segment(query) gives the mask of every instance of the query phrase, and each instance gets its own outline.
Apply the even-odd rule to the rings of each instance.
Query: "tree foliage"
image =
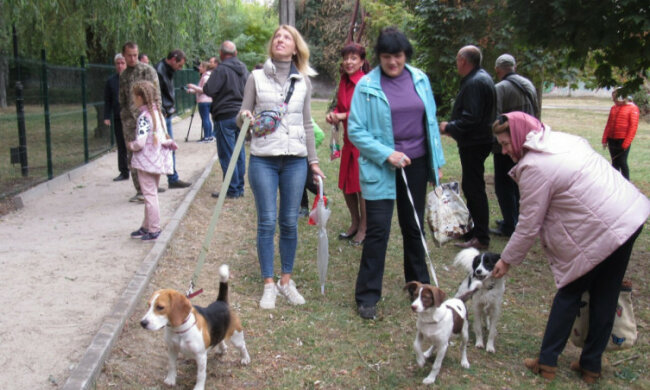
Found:
[[[444,117],[449,111],[459,87],[459,77],[456,70],[456,54],[461,47],[471,44],[480,47],[483,53],[482,65],[489,73],[494,74],[494,64],[497,57],[505,52],[511,54],[517,59],[517,72],[531,79],[537,88],[540,100],[544,82],[552,81],[559,85],[565,85],[575,83],[578,76],[576,69],[564,67],[560,60],[567,54],[565,49],[550,50],[540,46],[525,45],[514,38],[515,34],[506,0],[421,0],[415,9],[416,16],[413,36],[416,37],[416,57],[414,62],[429,74],[438,104],[439,115]]]
[[[251,67],[265,58],[266,44],[277,22],[276,16],[266,6],[234,0],[186,0],[182,2],[167,0],[7,0],[0,5],[0,17],[4,22],[0,26],[17,25],[21,56],[39,58],[41,48],[45,49],[51,61],[61,63],[77,63],[79,56],[86,56],[89,62],[100,63],[110,63],[115,53],[120,51],[124,41],[134,41],[138,43],[141,51],[147,53],[153,61],[163,57],[171,50],[177,48],[183,49],[190,59],[204,59],[217,54],[220,43],[227,39],[235,41],[243,61]],[[0,50],[9,52],[11,40],[1,40]]]
[[[337,80],[339,75],[340,49],[344,46],[349,28],[354,0],[301,0],[296,3],[296,27],[308,42],[310,49],[310,62],[314,68],[331,80]]]
[[[512,22],[516,32],[516,36],[528,45],[567,51],[566,64],[583,68],[593,59],[595,67],[593,71],[599,86],[606,87],[618,85],[616,70],[623,73],[627,92],[636,91],[648,74],[650,67],[650,9],[646,0],[508,0],[508,10],[512,15]]]

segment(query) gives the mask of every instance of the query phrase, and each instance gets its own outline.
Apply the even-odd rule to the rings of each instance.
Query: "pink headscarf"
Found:
[[[504,114],[508,119],[512,147],[514,156],[518,159],[521,159],[523,155],[523,145],[529,132],[539,132],[543,130],[544,126],[537,118],[523,112],[516,111]]]

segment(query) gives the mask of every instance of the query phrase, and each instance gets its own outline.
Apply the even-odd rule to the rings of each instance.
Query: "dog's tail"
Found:
[[[224,264],[220,266],[219,271],[220,278],[219,291],[217,301],[228,302],[228,289],[229,269],[228,265]]]
[[[478,250],[474,248],[467,248],[459,252],[454,259],[453,265],[463,267],[466,271],[471,272],[473,269],[473,264],[474,258],[480,254]]]

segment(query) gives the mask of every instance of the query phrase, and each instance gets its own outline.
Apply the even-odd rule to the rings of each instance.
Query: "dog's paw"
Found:
[[[468,360],[464,359],[466,360],[461,361],[461,366],[466,369],[469,369],[470,368],[470,364]]]
[[[434,384],[436,377],[436,376],[429,375],[421,382],[426,385]]]
[[[432,347],[425,351],[423,355],[425,359],[429,359],[433,354],[434,350],[434,347]]]
[[[483,349],[485,347],[484,344],[483,340],[481,339],[477,339],[476,344],[475,342],[475,347],[479,349]]]
[[[487,352],[490,353],[495,353],[495,347],[493,343],[490,343],[488,342],[486,349]]]
[[[176,376],[174,375],[168,374],[166,378],[164,379],[164,383],[169,386],[175,386],[176,384]]]
[[[240,362],[242,365],[246,365],[250,364],[251,360],[249,355],[247,355],[241,358]]]

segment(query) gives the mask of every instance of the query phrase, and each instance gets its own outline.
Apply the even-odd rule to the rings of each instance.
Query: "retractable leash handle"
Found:
[[[223,204],[226,198],[225,195],[230,184],[237,161],[248,131],[250,123],[250,118],[246,117],[245,118],[238,137],[225,175],[222,183],[219,197],[217,203],[213,212],[205,239],[202,245],[196,269],[191,279],[187,295],[188,297],[192,297],[201,293],[202,289],[193,292],[197,278],[205,262],[206,255],[215,230],[216,225],[218,221]]]
[[[408,197],[412,206],[416,223],[420,232],[421,241],[426,254],[427,262],[430,271],[436,287],[438,287],[438,281],[436,275],[428,249],[428,248],[421,225],[419,218],[417,214],[412,196],[408,184],[404,168],[400,168],[401,173],[405,186],[407,190]]]

